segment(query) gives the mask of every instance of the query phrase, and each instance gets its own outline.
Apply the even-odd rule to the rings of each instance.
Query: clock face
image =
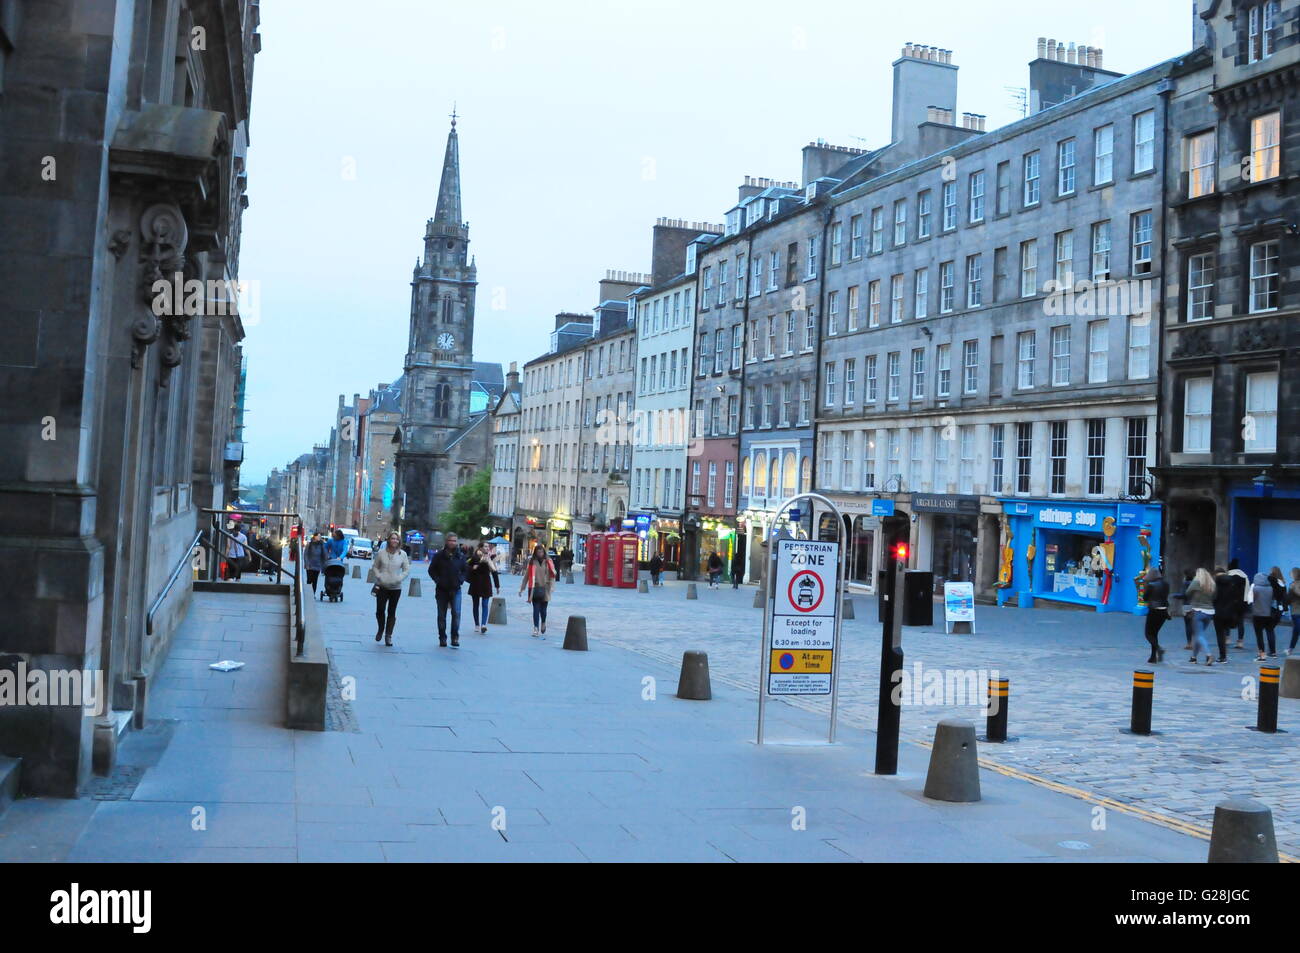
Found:
[[[438,336],[437,341],[438,348],[444,350],[450,350],[454,348],[455,344],[454,336],[450,333],[444,332]]]

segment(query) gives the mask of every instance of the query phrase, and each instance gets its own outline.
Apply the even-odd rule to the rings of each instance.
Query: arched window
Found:
[[[780,493],[780,462],[779,453],[775,451],[771,454],[769,468],[769,497],[779,497]]]
[[[434,394],[435,398],[434,405],[434,416],[440,419],[444,419],[450,415],[450,404],[451,390],[450,385],[443,383],[439,383],[435,385]]]
[[[742,460],[741,479],[742,492],[746,497],[752,494],[751,476],[751,459],[747,456]]]
[[[753,491],[755,496],[766,497],[767,493],[767,455],[766,451],[761,451],[755,455],[754,484]]]
[[[797,467],[796,456],[793,451],[789,451],[784,454],[783,467],[783,477],[782,484],[784,496],[788,498],[794,496],[797,490],[796,483]]]
[[[442,299],[441,320],[445,323],[451,323],[453,319],[453,299],[451,295],[444,295]]]
[[[812,470],[810,458],[806,456],[802,458],[800,465],[800,492],[805,493],[810,492],[811,488],[811,474]]]

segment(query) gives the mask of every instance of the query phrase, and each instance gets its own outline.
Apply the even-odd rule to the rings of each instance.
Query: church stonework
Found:
[[[410,337],[404,365],[405,377],[393,512],[393,525],[425,531],[437,528],[438,516],[449,508],[452,494],[465,479],[466,468],[477,469],[485,460],[484,436],[469,432],[481,429],[471,418],[470,395],[474,372],[472,350],[477,279],[475,263],[468,257],[468,225],[462,220],[458,144],[454,114],[447,142],[435,216],[426,223],[423,261],[416,263],[411,283]]]

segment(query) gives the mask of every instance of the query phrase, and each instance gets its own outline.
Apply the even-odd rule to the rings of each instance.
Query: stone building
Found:
[[[493,464],[489,500],[489,513],[497,533],[513,535],[517,480],[519,465],[521,406],[521,386],[517,363],[511,362],[505,381],[504,390],[491,412],[492,453]],[[522,534],[518,546],[513,548],[515,552],[522,548]]]
[[[891,144],[837,170],[824,200],[831,230],[822,299],[816,485],[842,507],[851,537],[849,576],[869,587],[882,551],[898,541],[910,542],[912,567],[934,571],[938,587],[946,580],[974,582],[978,594],[1028,606],[1041,599],[1105,610],[1144,611],[1132,578],[1148,560],[1158,559],[1161,507],[1150,504],[1146,469],[1155,462],[1157,336],[1152,331],[1152,291],[1161,281],[1163,133],[1160,118],[1172,62],[1123,77],[1102,68],[1101,51],[1041,39],[1030,69],[1030,100],[1044,108],[1002,129],[987,132],[978,113],[955,121],[956,73],[949,54],[909,46],[895,64],[895,119]],[[925,106],[907,90],[913,79],[926,87]]]
[[[145,718],[147,694],[189,603],[189,553],[205,507],[222,508],[234,491],[225,450],[238,439],[234,429],[242,337],[238,263],[253,60],[258,48],[258,4],[249,0],[158,0],[153,3],[49,1],[0,4],[0,130],[6,172],[0,178],[0,282],[6,298],[0,348],[0,422],[8,450],[0,464],[0,566],[6,583],[8,623],[0,634],[0,666],[103,677],[103,692],[53,705],[0,707],[0,755],[21,758],[21,786],[29,794],[75,796],[93,769],[110,770],[119,731]]]
[[[360,442],[361,501],[357,512],[357,528],[363,536],[373,539],[386,535],[392,528],[391,517],[395,488],[395,440],[401,419],[401,401],[404,377],[390,384],[382,384],[370,392],[366,409],[359,419],[358,438]]]
[[[1167,108],[1169,160],[1163,171],[1169,201],[1168,240],[1164,246],[1162,443],[1157,492],[1167,504],[1165,553],[1175,579],[1185,570],[1223,565],[1235,557],[1249,575],[1278,566],[1287,574],[1300,560],[1300,433],[1295,413],[1300,404],[1300,329],[1297,237],[1300,232],[1300,115],[1296,110],[1296,84],[1300,77],[1300,4],[1293,2],[1200,2],[1195,16],[1197,48],[1177,64]]]
[[[630,518],[644,541],[641,554],[643,561],[658,553],[668,569],[691,573],[689,566],[683,566],[684,531],[694,532],[694,519],[683,522],[688,515],[685,480],[690,440],[691,367],[694,337],[696,279],[696,257],[701,236],[712,239],[721,231],[714,227],[661,218],[653,229],[651,283],[630,295],[631,317],[637,328],[637,369],[633,437]]]
[[[581,440],[579,451],[577,502],[574,523],[574,552],[584,554],[588,534],[621,529],[629,504],[628,474],[632,456],[632,416],[635,404],[636,335],[629,317],[628,296],[649,282],[649,275],[611,270],[600,283],[591,339],[585,348]]]
[[[455,490],[489,461],[490,435],[486,422],[487,402],[481,393],[478,410],[471,407],[479,377],[472,357],[477,270],[468,253],[469,227],[462,214],[458,135],[454,116],[447,141],[435,214],[426,224],[423,260],[416,263],[411,285],[410,337],[404,367],[405,382],[393,508],[393,525],[427,534],[436,528],[439,516],[448,509]],[[501,377],[499,365],[494,376],[498,395]]]
[[[781,502],[812,487],[814,402],[817,375],[819,291],[822,279],[822,251],[827,245],[827,224],[822,204],[805,201],[808,195],[818,195],[822,177],[818,175],[819,184],[804,193],[796,183],[750,178],[740,187],[738,203],[727,214],[727,235],[744,239],[735,241],[730,296],[744,314],[744,356],[740,408],[740,444],[737,531],[748,559],[747,578],[760,578],[763,544],[772,533]],[[846,153],[830,150],[842,162]]]
[[[562,312],[556,316],[548,353],[524,364],[521,393],[520,455],[512,540],[517,546],[539,541],[560,551],[572,544],[573,519],[576,507],[585,349],[592,332],[593,316]]]

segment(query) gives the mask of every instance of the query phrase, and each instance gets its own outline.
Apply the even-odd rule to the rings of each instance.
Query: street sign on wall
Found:
[[[840,610],[837,589],[838,583],[840,546],[838,542],[791,539],[778,539],[777,544],[774,593],[769,638],[767,693],[773,695],[826,695],[832,692],[837,614]]]

